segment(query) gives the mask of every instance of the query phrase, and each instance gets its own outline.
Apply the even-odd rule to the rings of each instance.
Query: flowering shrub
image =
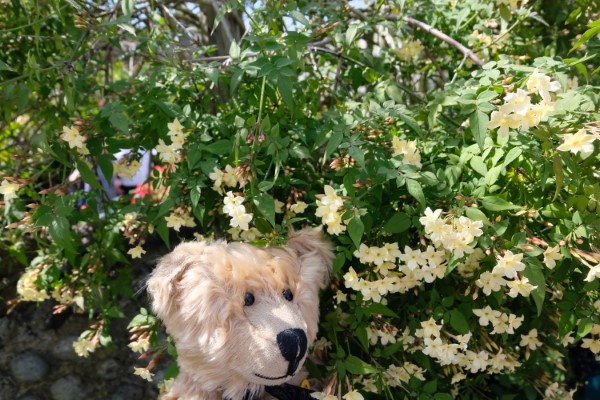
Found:
[[[593,38],[600,29],[590,7],[559,4],[543,9],[523,1],[449,1],[376,3],[360,9],[330,1],[317,5],[274,2],[239,10],[248,16],[248,33],[230,44],[228,56],[207,56],[209,46],[186,47],[178,41],[193,34],[153,9],[117,9],[103,20],[72,4],[59,10],[76,17],[78,27],[62,18],[53,4],[42,11],[57,22],[42,29],[49,37],[67,29],[76,41],[65,75],[49,75],[63,86],[50,90],[33,55],[20,67],[21,53],[11,47],[0,51],[3,96],[27,92],[19,102],[6,102],[2,128],[18,157],[2,157],[3,222],[7,233],[1,244],[19,264],[18,297],[12,302],[54,300],[57,313],[69,308],[90,314],[90,327],[75,344],[77,354],[86,357],[100,346],[111,346],[111,320],[123,317],[118,300],[135,295],[130,287],[133,260],[148,252],[147,240],[157,236],[168,248],[181,239],[224,238],[262,245],[284,243],[289,229],[322,224],[336,247],[332,284],[323,295],[322,328],[307,367],[312,377],[322,381],[319,398],[470,398],[565,398],[578,388],[568,357],[569,346],[579,346],[600,354],[599,237],[600,227],[599,138],[597,78],[590,65],[599,54]],[[145,309],[130,322],[131,349],[152,360],[134,373],[151,381],[153,368],[165,351],[176,358],[173,345],[159,340],[160,325]],[[133,177],[141,167],[139,151],[154,151],[155,169],[133,194],[110,199],[105,185],[111,176]],[[90,61],[108,59],[108,37],[115,34],[140,46],[120,52],[107,73]],[[0,19],[22,21],[29,11],[15,4]],[[79,190],[67,177],[76,166],[89,191]],[[222,6],[217,22],[241,4],[232,2]],[[127,58],[142,63],[134,72],[126,67]],[[174,363],[166,373],[166,385],[178,370]],[[55,102],[46,98],[54,89],[64,98]],[[134,150],[121,160],[113,156],[122,149]],[[544,10],[572,7],[556,16]],[[34,151],[18,139],[24,135],[31,141]],[[565,35],[550,35],[547,24]],[[82,236],[82,226],[94,227]]]

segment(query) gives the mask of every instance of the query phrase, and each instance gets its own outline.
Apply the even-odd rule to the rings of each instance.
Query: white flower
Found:
[[[325,185],[324,190],[325,194],[320,199],[316,200],[317,208],[315,215],[322,218],[322,222],[326,224],[328,228],[328,233],[337,235],[346,230],[346,227],[342,224],[341,215],[338,211],[339,208],[343,206],[343,202],[342,198],[338,196],[334,189],[330,185]]]
[[[290,210],[295,213],[298,214],[300,214],[304,212],[308,206],[305,202],[301,201],[298,201],[298,202],[290,206]]]
[[[520,295],[524,297],[528,297],[531,291],[538,287],[530,284],[528,278],[522,277],[520,280],[516,279],[512,281],[507,281],[507,285],[510,289],[508,296],[514,298]]]
[[[506,280],[502,276],[502,275],[494,271],[491,272],[487,271],[481,274],[479,278],[476,282],[476,285],[482,288],[484,293],[489,296],[492,291],[495,292],[501,290],[501,288],[507,284]]]
[[[80,134],[79,130],[75,127],[71,127],[63,126],[63,132],[60,136],[61,139],[67,142],[70,148],[77,148],[82,149],[86,147],[85,144],[86,138]]]
[[[415,141],[400,140],[398,137],[394,136],[392,139],[393,156],[397,156],[402,155],[402,163],[405,164],[415,165],[418,169],[422,167],[420,153],[416,146],[417,142]]]
[[[499,318],[502,313],[499,311],[493,310],[489,305],[482,309],[473,309],[473,314],[479,317],[479,324],[482,326],[487,326],[491,322],[493,326],[495,321]]]
[[[594,147],[593,143],[598,137],[597,135],[587,134],[585,129],[581,129],[574,134],[565,134],[563,137],[563,143],[557,147],[557,150],[562,151],[569,151],[575,154],[581,152],[582,157],[586,157],[590,155],[594,151]]]
[[[142,368],[134,367],[134,374],[139,376],[144,379],[150,382],[152,382],[152,376],[155,374],[153,374],[146,368]]]
[[[49,297],[45,289],[39,289],[37,283],[39,276],[40,270],[36,268],[28,270],[22,274],[17,283],[17,292],[21,300],[26,301],[31,301],[36,302],[43,301],[49,298]]]
[[[596,339],[585,338],[581,341],[583,342],[581,346],[583,348],[588,348],[592,353],[596,354],[600,353],[600,341]]]
[[[560,252],[560,245],[557,245],[553,247],[548,247],[544,252],[543,254],[544,258],[544,263],[549,269],[553,269],[556,265],[556,261],[562,259],[562,255]]]
[[[0,187],[0,194],[4,195],[4,200],[7,201],[18,197],[17,193],[20,187],[20,185],[13,183],[11,183],[7,180],[5,179],[1,182]]]
[[[146,251],[139,245],[135,247],[130,249],[127,253],[132,256],[130,257],[132,258],[141,258],[142,255],[146,253]]]
[[[597,265],[593,267],[590,267],[590,271],[589,271],[587,276],[584,280],[584,281],[591,282],[595,280],[596,278],[600,277],[600,264]]]
[[[348,400],[364,400],[364,397],[358,392],[353,390],[347,393],[343,396],[343,399]]]
[[[167,124],[169,131],[170,137],[172,133],[173,134],[177,135],[178,134],[183,134],[183,127],[180,123],[177,118],[171,123],[169,123]]]
[[[524,116],[531,107],[531,99],[528,95],[527,92],[521,89],[517,89],[516,93],[510,93],[505,96],[504,101],[505,101],[504,108],[507,111]]]
[[[506,277],[511,279],[515,277],[517,273],[522,271],[526,268],[525,264],[521,262],[523,258],[523,254],[513,254],[510,250],[505,253],[506,254],[498,259],[498,264],[494,267],[493,272],[500,274]]]
[[[73,343],[73,348],[77,355],[81,357],[87,358],[89,354],[94,352],[97,346],[97,341],[93,341],[86,339],[79,339]]]
[[[532,350],[536,350],[539,346],[543,345],[542,344],[538,339],[538,334],[537,329],[531,329],[527,335],[521,335],[521,339],[520,344],[521,347],[527,347]]]
[[[142,353],[146,352],[149,348],[150,344],[148,338],[144,337],[142,337],[137,340],[133,342],[129,343],[128,347],[130,347],[131,348],[133,352],[137,352]]]
[[[561,89],[560,84],[556,81],[552,81],[550,77],[544,74],[539,72],[537,67],[532,74],[528,79],[526,83],[528,89],[531,94],[537,92],[542,98],[544,102],[549,103],[551,102],[551,97],[550,92],[555,92]]]
[[[179,231],[182,225],[183,226],[184,225],[184,221],[177,213],[173,213],[168,216],[164,218],[167,222],[167,226],[168,228],[172,228],[176,231]]]

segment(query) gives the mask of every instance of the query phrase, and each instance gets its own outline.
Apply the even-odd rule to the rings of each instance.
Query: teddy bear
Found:
[[[147,286],[155,314],[162,320],[176,346],[180,371],[169,392],[162,396],[162,400],[252,400],[271,395],[281,399],[294,399],[311,398],[303,389],[286,383],[298,373],[317,334],[319,315],[319,291],[327,285],[333,258],[332,247],[317,227],[290,233],[286,246],[260,248],[245,243],[218,241],[189,242],[180,244],[170,253],[162,258],[148,280]]]

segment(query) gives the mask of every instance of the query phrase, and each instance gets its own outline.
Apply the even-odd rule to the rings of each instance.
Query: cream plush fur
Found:
[[[279,385],[291,379],[302,365],[306,356],[306,349],[315,339],[318,327],[319,311],[319,290],[327,285],[333,256],[331,245],[323,239],[321,229],[305,229],[291,234],[286,247],[257,248],[244,243],[206,242],[192,242],[180,244],[169,254],[162,258],[148,281],[148,287],[154,311],[163,321],[177,348],[180,371],[171,390],[163,396],[162,400],[241,400],[246,395],[261,396],[265,386]],[[247,305],[247,294],[253,294],[254,304]]]

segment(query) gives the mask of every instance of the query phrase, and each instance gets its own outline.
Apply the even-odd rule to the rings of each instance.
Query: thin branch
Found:
[[[468,57],[480,67],[484,65],[484,63],[472,50],[468,48],[449,36],[435,28],[425,23],[410,17],[401,18],[409,24],[417,27],[429,33],[445,42],[455,48]],[[399,19],[393,16],[386,17],[392,19]]]

